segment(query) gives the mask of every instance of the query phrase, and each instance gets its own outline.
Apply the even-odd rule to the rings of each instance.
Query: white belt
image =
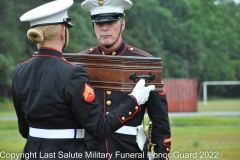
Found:
[[[33,137],[43,138],[50,139],[58,139],[75,138],[73,137],[78,138],[84,138],[84,129],[75,129],[77,130],[73,129],[42,129],[34,128],[30,127],[29,135]],[[75,130],[76,132],[76,137],[75,134]]]
[[[117,133],[129,135],[136,135],[137,142],[140,149],[141,150],[143,151],[144,144],[146,140],[146,136],[144,132],[143,125],[140,125],[136,127],[128,126],[123,126],[119,129],[116,131],[114,132]]]
[[[117,133],[131,135],[137,135],[137,127],[127,126],[123,126],[116,131],[115,132]]]

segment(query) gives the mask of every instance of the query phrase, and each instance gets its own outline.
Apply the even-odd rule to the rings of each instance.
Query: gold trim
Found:
[[[171,138],[165,138],[164,140],[164,144],[165,143],[171,142]]]

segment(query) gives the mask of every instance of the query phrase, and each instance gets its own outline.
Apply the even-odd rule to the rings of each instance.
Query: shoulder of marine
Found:
[[[33,59],[31,58],[18,64],[17,66],[20,66],[27,63]]]
[[[112,50],[106,51],[99,45],[98,46],[92,47],[78,53],[79,54],[93,54],[104,55],[121,56],[139,56],[148,57],[152,57],[152,55],[151,54],[136,47],[131,46],[127,45],[122,41],[120,45],[116,48]]]
[[[136,54],[136,56],[143,56],[148,57],[152,57],[152,55],[151,54],[136,47],[132,46],[127,46],[127,50],[133,54]]]
[[[93,53],[96,49],[96,47],[92,47],[90,48],[89,48],[85,50],[78,53],[79,54],[89,54]]]

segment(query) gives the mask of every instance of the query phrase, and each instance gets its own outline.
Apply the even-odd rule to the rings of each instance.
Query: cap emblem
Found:
[[[99,0],[98,5],[98,6],[102,6],[104,4],[104,0]]]

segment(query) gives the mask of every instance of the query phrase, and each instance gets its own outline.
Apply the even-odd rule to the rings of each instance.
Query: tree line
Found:
[[[204,81],[240,81],[240,6],[231,0],[167,0],[132,0],[134,6],[125,12],[126,26],[123,35],[125,43],[142,49],[157,57],[161,57],[163,62],[163,78],[192,78],[197,80],[199,85]],[[52,0],[10,0],[6,1],[0,1],[0,27],[1,31],[0,38],[0,97],[11,97],[11,84],[12,72],[17,64],[30,58],[37,49],[36,45],[27,38],[26,33],[29,28],[29,22],[22,23],[19,19],[22,14],[31,9]],[[81,9],[81,4],[84,0],[74,0],[74,4],[70,9],[68,13],[75,27],[70,30],[70,41],[65,53],[76,53],[96,45],[97,43],[91,22],[90,13],[86,12]],[[239,97],[240,93],[240,88],[235,86],[217,86],[208,91],[210,95]]]

